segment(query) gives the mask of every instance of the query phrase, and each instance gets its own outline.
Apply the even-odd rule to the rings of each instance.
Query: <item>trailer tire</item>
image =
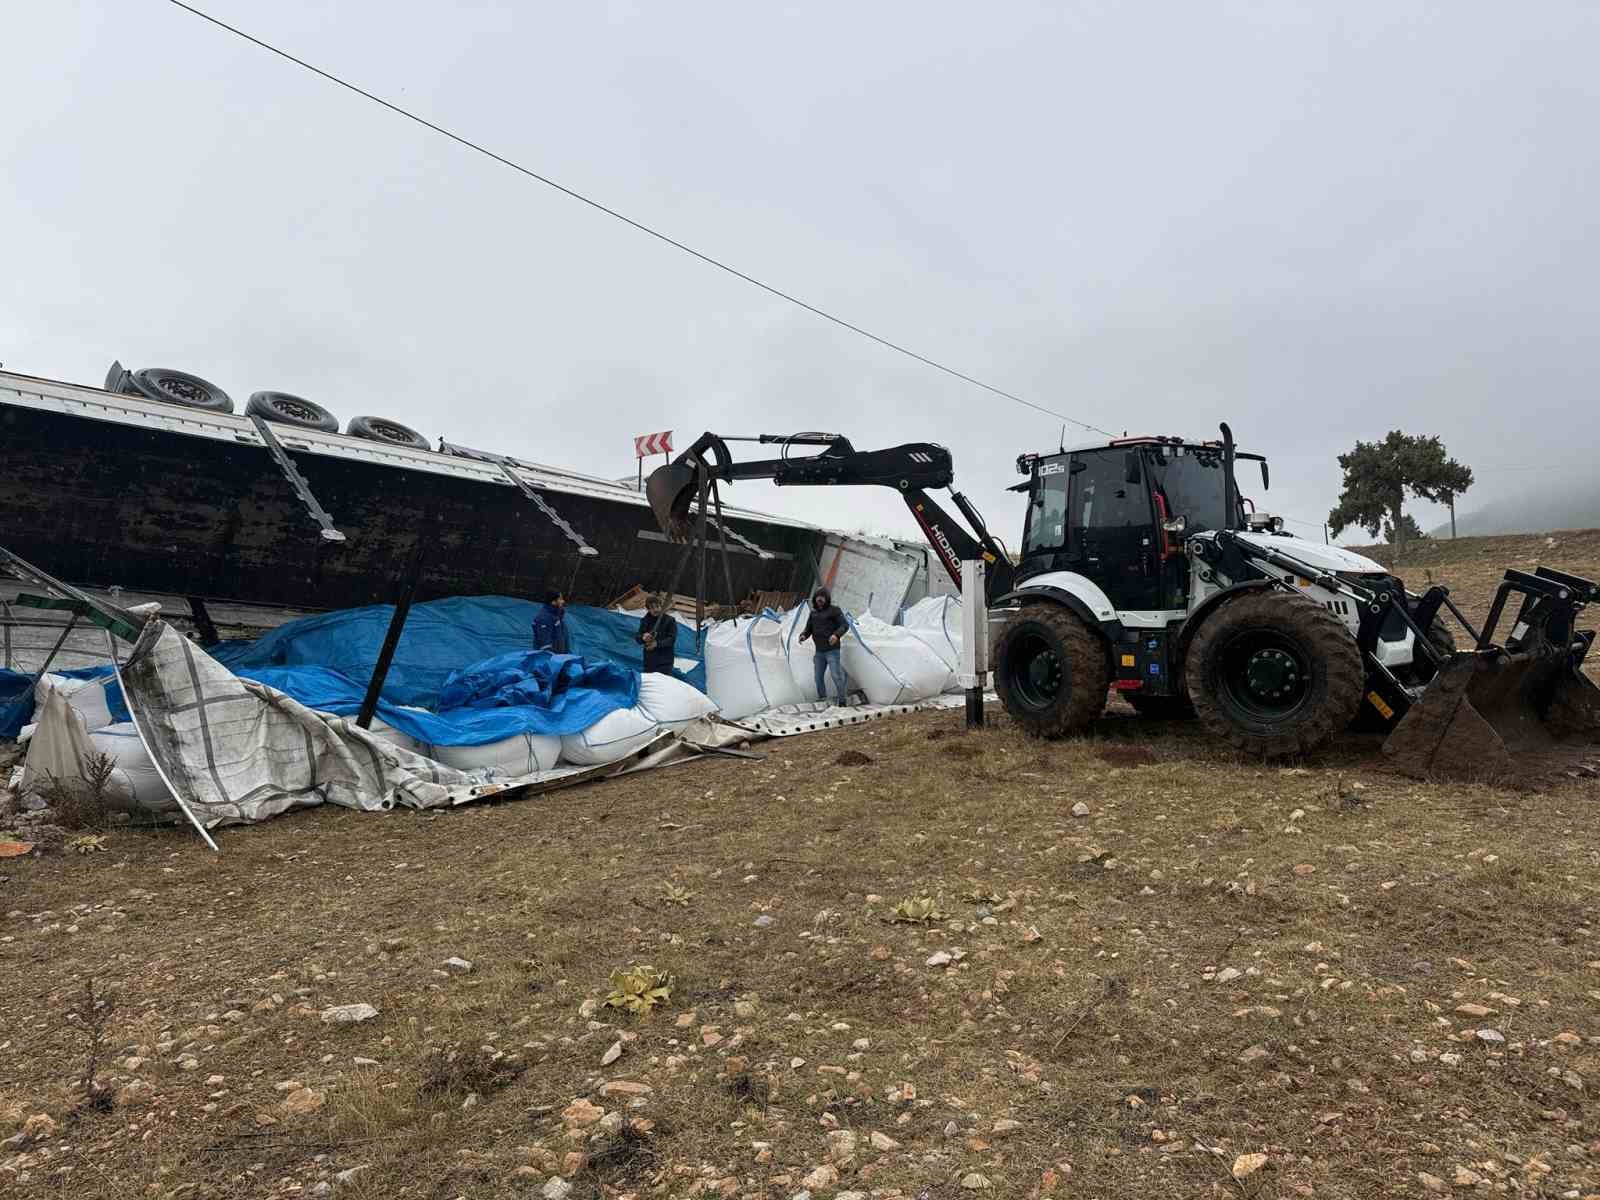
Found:
[[[1218,606],[1193,637],[1186,656],[1186,678],[1197,715],[1210,733],[1253,757],[1273,758],[1304,754],[1319,748],[1351,724],[1363,700],[1365,676],[1360,650],[1341,621],[1324,607],[1301,595],[1274,589],[1243,594]]]
[[[372,416],[358,416],[350,419],[346,429],[348,435],[374,441],[423,450],[431,449],[431,443],[420,434],[406,426],[387,418]]]
[[[1183,721],[1195,719],[1197,714],[1192,701],[1186,696],[1159,696],[1128,693],[1124,697],[1142,719],[1161,721]]]
[[[1045,601],[1025,604],[1002,630],[994,652],[996,690],[1008,714],[1030,736],[1058,739],[1079,732],[1104,712],[1110,680],[1104,641],[1066,606]]]
[[[133,372],[127,377],[133,393],[153,400],[211,412],[230,413],[234,411],[233,401],[221,388],[199,377],[180,371],[158,368],[145,368]]]
[[[256,415],[266,420],[299,428],[328,432],[338,432],[339,422],[329,411],[311,401],[295,395],[273,391],[257,391],[250,396],[245,406],[245,416]]]

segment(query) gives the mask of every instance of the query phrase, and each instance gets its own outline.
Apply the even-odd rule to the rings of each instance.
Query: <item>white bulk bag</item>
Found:
[[[718,706],[713,699],[687,682],[661,673],[650,672],[642,675],[637,707],[662,728],[678,729],[718,711]]]
[[[427,757],[462,771],[492,769],[504,775],[515,777],[554,770],[560,756],[562,739],[558,736],[529,733],[519,733],[511,737],[488,743],[470,746],[449,746],[439,745],[426,748]]]
[[[764,614],[716,623],[707,633],[705,647],[707,690],[722,715],[735,720],[770,708],[799,703],[805,698],[793,680],[784,650],[784,624],[774,615]]]
[[[42,708],[47,692],[52,689],[59,691],[71,706],[83,718],[86,730],[93,731],[111,725],[114,719],[109,710],[105,692],[107,682],[116,687],[115,675],[90,679],[76,679],[52,673],[42,676],[35,685],[36,706]]]
[[[949,595],[927,597],[904,610],[900,624],[909,633],[927,646],[944,661],[951,673],[943,691],[958,690],[962,640],[962,606],[959,598]]]
[[[613,710],[581,733],[561,736],[561,758],[569,763],[588,766],[605,764],[619,760],[648,743],[658,733],[658,723],[640,707]]]
[[[132,722],[111,724],[90,732],[89,737],[93,751],[110,758],[115,765],[107,790],[107,800],[113,807],[126,811],[136,810],[154,813],[177,812],[177,803],[162,781]]]
[[[843,660],[849,678],[865,692],[870,703],[884,705],[912,703],[940,695],[951,674],[945,662],[918,638],[902,627],[896,627],[868,614],[852,622],[851,634],[842,640]]]

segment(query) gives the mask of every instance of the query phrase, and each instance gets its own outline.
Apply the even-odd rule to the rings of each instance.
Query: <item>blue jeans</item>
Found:
[[[834,694],[841,708],[848,703],[847,685],[841,657],[841,650],[836,647],[825,649],[818,647],[814,656],[815,687],[820,697],[826,699],[825,675],[831,676],[834,687]]]

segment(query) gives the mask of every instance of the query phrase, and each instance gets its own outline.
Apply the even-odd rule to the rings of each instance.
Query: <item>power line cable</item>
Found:
[[[764,291],[797,306],[825,320],[941,372],[1043,414],[1064,420],[1110,438],[1116,435],[1084,421],[1056,411],[946,365],[821,308],[672,237],[652,227],[356,85],[181,0],[168,0],[172,5],[355,94],[509,168]]]

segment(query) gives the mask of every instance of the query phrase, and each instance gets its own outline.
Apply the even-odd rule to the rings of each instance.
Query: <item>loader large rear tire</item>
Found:
[[[1029,735],[1046,738],[1061,738],[1081,731],[1104,712],[1110,683],[1104,642],[1066,607],[1048,601],[1025,604],[1001,632],[994,653],[996,689],[1008,714]]]
[[[1328,610],[1301,595],[1275,589],[1245,593],[1222,604],[1196,632],[1186,655],[1186,679],[1199,718],[1209,731],[1246,753],[1268,759],[1303,754],[1316,750],[1348,726],[1363,701],[1364,671],[1360,651],[1344,624]]]

